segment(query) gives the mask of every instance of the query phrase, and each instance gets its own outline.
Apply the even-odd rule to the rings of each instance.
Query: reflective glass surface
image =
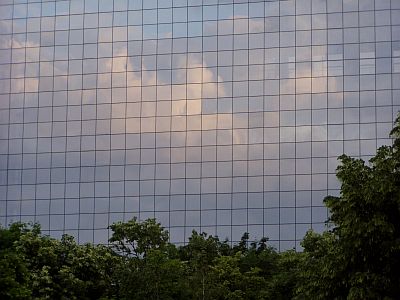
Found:
[[[388,136],[400,103],[400,0],[201,0],[65,0],[61,1],[17,0],[1,0],[0,5],[0,223],[4,225],[14,221],[35,221],[41,224],[44,232],[58,237],[65,233],[72,234],[81,242],[106,243],[109,236],[108,225],[118,220],[157,218],[170,232],[171,241],[178,244],[185,243],[194,228],[236,242],[245,231],[254,239],[267,235],[271,244],[281,250],[300,247],[299,242],[309,228],[322,231],[328,213],[321,200],[328,194],[337,195],[340,186],[335,176],[337,157],[343,153],[367,159],[382,145],[392,143]]]

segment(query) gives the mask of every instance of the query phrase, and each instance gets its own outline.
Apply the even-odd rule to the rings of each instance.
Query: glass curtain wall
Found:
[[[293,248],[300,249],[299,242],[309,228],[322,231],[328,213],[322,202],[325,195],[338,193],[339,184],[335,177],[338,156],[343,153],[368,159],[380,145],[392,143],[388,136],[400,104],[400,0],[291,0],[280,1],[240,0],[80,0],[40,1],[36,0],[0,0],[0,224],[5,225],[15,221],[32,221],[41,223],[44,233],[59,237],[65,233],[75,236],[79,242],[106,243],[109,236],[108,225],[119,220],[155,218],[169,229],[171,241],[178,244],[185,243],[193,229],[238,242],[244,232],[250,232],[250,239],[268,236],[271,244],[281,250]]]

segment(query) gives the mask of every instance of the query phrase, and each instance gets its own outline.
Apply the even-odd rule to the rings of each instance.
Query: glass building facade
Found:
[[[72,234],[81,242],[106,243],[109,235],[108,225],[122,219],[155,217],[169,230],[172,243],[185,243],[193,228],[237,242],[245,231],[253,238],[268,236],[272,244],[281,250],[296,247],[308,229],[323,230],[328,213],[321,200],[328,194],[336,195],[340,186],[335,176],[338,155],[343,153],[368,159],[380,145],[391,143],[388,134],[400,105],[400,0],[288,0],[282,1],[236,0],[0,0],[0,223],[4,225],[14,221],[33,221],[41,223],[44,233],[57,237],[65,233]]]

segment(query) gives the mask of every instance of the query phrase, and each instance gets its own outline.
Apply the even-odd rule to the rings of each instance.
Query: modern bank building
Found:
[[[181,244],[186,242],[193,229],[236,242],[248,231],[252,240],[266,236],[278,250],[301,249],[300,242],[308,229],[324,230],[328,212],[323,203],[325,195],[338,195],[340,186],[335,176],[337,157],[343,153],[368,160],[380,145],[391,144],[389,133],[400,105],[400,0],[287,0],[283,1],[237,0],[72,0],[64,1],[0,0],[0,222],[3,226],[16,221],[40,223],[45,234],[58,237],[65,233],[73,235],[79,242],[107,243],[110,223],[131,219],[134,215],[140,219],[155,218],[169,230],[171,242]]]

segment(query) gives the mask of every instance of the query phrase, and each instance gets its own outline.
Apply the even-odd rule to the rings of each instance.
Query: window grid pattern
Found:
[[[155,217],[169,229],[173,243],[184,243],[193,229],[237,241],[246,230],[254,239],[266,235],[278,249],[299,248],[299,242],[309,227],[321,231],[327,216],[322,200],[326,194],[337,194],[339,185],[335,177],[338,156],[343,153],[367,159],[373,155],[378,146],[392,143],[388,137],[394,117],[399,109],[400,49],[400,3],[396,0],[286,0],[282,1],[178,0],[109,0],[17,1],[3,0],[0,6],[0,224],[7,224],[12,221],[35,221],[41,223],[44,231],[54,236],[69,232],[82,242],[106,243],[109,235],[107,227],[110,223],[137,216],[141,219]]]

